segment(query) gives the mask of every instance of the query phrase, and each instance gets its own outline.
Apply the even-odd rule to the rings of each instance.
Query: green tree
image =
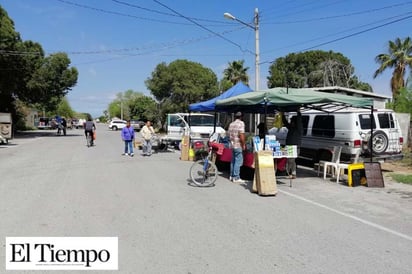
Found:
[[[377,69],[374,74],[374,78],[375,78],[388,68],[394,69],[392,74],[391,83],[392,96],[395,102],[399,94],[401,88],[405,87],[405,82],[404,77],[405,77],[407,68],[412,68],[412,42],[410,37],[406,37],[403,41],[400,38],[396,38],[395,41],[389,41],[388,52],[380,54],[375,57],[375,61],[381,66]]]
[[[71,107],[66,97],[64,97],[57,106],[56,113],[57,115],[68,118],[73,118],[75,113]]]
[[[129,103],[130,112],[132,119],[141,120],[150,120],[155,123],[159,121],[160,121],[159,116],[159,112],[157,102],[152,98],[148,96],[141,94],[132,99]]]
[[[409,89],[404,87],[399,89],[399,93],[397,97],[397,100],[395,100],[387,105],[387,107],[392,109],[400,113],[410,113],[412,118],[412,89]]]
[[[124,94],[120,92],[116,94],[116,99],[109,103],[108,109],[108,113],[110,118],[116,117],[118,118],[129,119],[128,109],[126,109],[126,105],[123,99]]]
[[[350,62],[351,61],[340,53],[336,53],[332,51],[327,52],[318,50],[319,51],[310,51],[299,53],[292,53],[284,57],[279,58],[269,67],[268,86],[270,88],[283,86],[297,88],[312,87],[335,86],[340,86],[350,88],[354,88],[369,91],[373,90],[369,84],[360,82],[354,74],[354,69]]]
[[[124,92],[116,94],[116,98],[109,104],[108,109],[108,113],[110,117],[122,117],[121,112],[123,108],[123,119],[129,119],[144,120],[148,119],[155,122],[159,121],[158,117],[159,115],[158,110],[158,106],[155,100],[151,97],[147,96],[140,92],[136,92],[130,89]]]
[[[200,64],[186,60],[176,60],[167,65],[165,62],[158,64],[154,71],[152,72],[151,77],[144,82],[151,93],[160,104],[163,116],[165,111],[172,112],[187,112],[189,104],[209,99],[215,97],[218,93],[218,87],[217,78],[214,72],[210,69],[204,67]]]
[[[44,52],[40,44],[30,41],[22,41],[19,34],[14,30],[14,23],[8,16],[6,11],[0,6],[0,53],[0,93],[0,111],[8,111],[13,112],[15,109],[14,104],[17,99],[29,105],[34,104],[39,104],[46,110],[55,110],[60,101],[77,82],[78,73],[76,68],[69,68],[70,61],[66,53],[58,53],[45,57]]]
[[[219,91],[220,93],[224,92],[229,89],[233,86],[232,82],[231,82],[228,80],[223,78],[223,79],[220,80],[219,85]]]
[[[228,67],[224,70],[223,75],[224,73],[223,79],[226,80],[230,81],[232,84],[232,86],[236,84],[240,81],[247,85],[249,84],[249,78],[247,73],[248,67],[244,67],[244,60],[240,60],[238,61],[234,61],[230,63],[228,63]]]
[[[24,101],[32,103],[40,103],[47,109],[52,109],[56,107],[60,101],[71,89],[77,82],[78,72],[76,68],[69,68],[70,60],[66,53],[56,53],[42,59],[37,69],[33,73],[30,80],[26,84],[30,94],[25,94]]]

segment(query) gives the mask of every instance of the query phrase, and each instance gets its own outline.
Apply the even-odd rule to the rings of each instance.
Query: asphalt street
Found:
[[[190,162],[179,160],[179,151],[160,152],[148,157],[141,156],[141,151],[137,150],[135,157],[122,156],[123,145],[118,131],[109,131],[106,124],[98,124],[96,147],[88,148],[82,130],[68,130],[67,136],[56,136],[54,131],[37,131],[20,135],[5,145],[0,145],[0,233],[3,243],[0,249],[0,273],[5,273],[5,238],[12,236],[36,236],[49,237],[62,236],[119,237],[119,271],[104,271],[104,273],[372,273],[412,273],[412,187],[385,180],[385,188],[350,187],[317,177],[314,171],[299,167],[297,178],[291,188],[287,179],[278,179],[277,196],[259,196],[251,191],[252,182],[233,184],[227,178],[227,172],[221,172],[215,186],[206,188],[191,186],[189,178]]]

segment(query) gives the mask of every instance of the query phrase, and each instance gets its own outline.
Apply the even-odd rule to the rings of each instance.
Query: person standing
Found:
[[[288,130],[286,138],[286,145],[296,145],[297,147],[297,155],[299,155],[303,131],[302,120],[302,116],[300,111],[298,107],[297,111],[297,115],[292,117],[289,123],[283,114],[282,117],[283,123],[287,128]],[[290,175],[289,176],[290,178],[295,179],[296,177],[296,171],[297,167],[295,158],[288,158],[287,165],[287,170]]]
[[[141,134],[143,138],[143,156],[151,156],[152,152],[152,138],[155,133],[150,120],[147,120],[146,124],[143,127],[141,131]]]
[[[128,120],[125,127],[122,129],[121,134],[122,139],[124,142],[124,153],[121,155],[130,155],[132,158],[134,155],[133,147],[133,143],[135,136],[134,129],[131,125],[130,120]]]
[[[61,124],[62,124],[63,135],[66,136],[67,122],[65,118],[63,116],[62,120]]]
[[[259,123],[257,127],[258,129],[258,134],[260,139],[266,138],[265,137],[265,136],[267,132],[266,127],[266,123],[264,122],[260,122],[262,123]]]
[[[232,157],[230,167],[230,180],[235,183],[242,183],[245,181],[240,178],[240,168],[243,164],[243,152],[246,148],[245,139],[245,125],[242,119],[242,113],[238,111],[235,115],[235,120],[229,126],[228,130],[232,151]]]
[[[55,121],[57,129],[57,135],[60,135],[62,130],[62,118],[60,116],[56,115],[55,117]]]

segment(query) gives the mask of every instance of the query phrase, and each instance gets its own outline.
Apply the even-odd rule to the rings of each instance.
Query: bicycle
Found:
[[[87,133],[86,139],[87,143],[87,147],[89,147],[93,146],[93,138],[92,134],[94,133],[88,132]]]
[[[192,165],[190,169],[190,177],[192,182],[196,185],[202,187],[207,187],[213,185],[217,179],[218,170],[214,162],[215,160],[215,155],[211,146],[208,143],[208,149],[207,153],[201,153],[202,159],[195,161]]]

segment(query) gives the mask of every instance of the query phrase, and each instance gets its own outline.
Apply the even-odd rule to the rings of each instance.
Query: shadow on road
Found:
[[[45,137],[64,138],[69,138],[74,137],[83,136],[83,132],[78,132],[70,131],[72,130],[67,131],[66,135],[57,135],[57,130],[34,130],[32,131],[20,131],[16,132],[11,140],[10,139],[8,143],[0,143],[0,148],[4,148],[17,146],[20,144],[12,141],[15,140],[24,140],[33,139],[41,137]]]
[[[83,132],[79,133],[80,132],[73,132],[70,130],[67,131],[65,136],[63,135],[57,135],[57,130],[36,130],[32,131],[20,131],[15,133],[14,138],[15,139],[26,139],[42,137],[66,137],[79,136],[83,136]]]

